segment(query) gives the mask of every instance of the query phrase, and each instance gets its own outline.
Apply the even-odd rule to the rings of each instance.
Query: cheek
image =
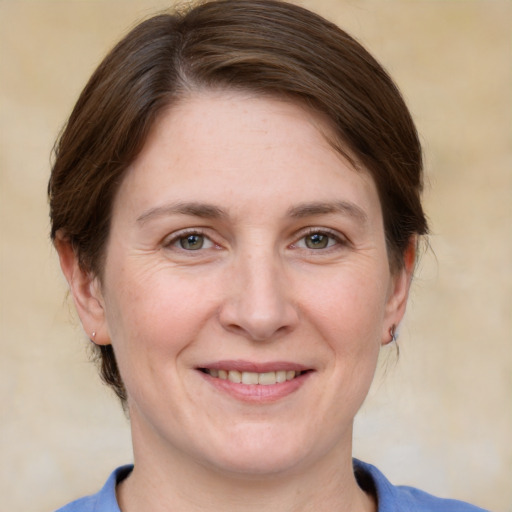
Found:
[[[345,345],[347,350],[351,349],[358,350],[363,349],[367,343],[375,342],[379,347],[380,341],[380,335],[384,318],[388,283],[384,273],[380,273],[371,268],[347,266],[332,273],[313,280],[303,281],[303,291],[297,294],[304,298],[304,308],[318,328],[324,332],[325,337],[337,346],[341,343]]]
[[[106,302],[108,325],[119,371],[128,393],[131,403],[150,403],[155,397],[155,388],[162,392],[166,387],[171,390],[180,388],[180,376],[184,367],[180,362],[180,356],[199,336],[199,332],[211,310],[201,291],[179,279],[168,279],[160,272],[152,276],[147,274],[142,277],[134,272],[128,272],[123,275],[116,274],[116,282],[124,284],[114,289],[115,293],[111,293]]]
[[[152,354],[171,351],[178,352],[194,339],[194,335],[209,318],[214,307],[213,301],[204,291],[218,289],[207,279],[191,279],[174,275],[167,269],[154,270],[150,272],[122,271],[112,274],[111,289],[115,292],[106,298],[107,319],[114,347],[121,357],[121,352],[131,352],[144,353],[147,358]],[[116,288],[115,283],[120,283]]]
[[[378,284],[383,278],[373,273],[347,268],[318,280],[316,286],[303,280],[309,293],[299,293],[303,298],[307,297],[303,303],[303,312],[308,324],[308,340],[316,340],[315,350],[320,353],[329,352],[322,360],[327,362],[324,369],[330,384],[319,390],[322,405],[320,409],[326,413],[319,420],[331,426],[333,432],[338,432],[341,425],[350,424],[366,397],[374,376],[380,349],[380,339],[385,301],[384,286]]]

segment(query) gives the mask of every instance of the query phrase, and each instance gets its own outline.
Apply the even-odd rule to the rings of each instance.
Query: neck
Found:
[[[319,512],[335,510],[339,512],[376,512],[377,508],[373,499],[360,489],[353,473],[351,453],[351,440],[348,446],[332,449],[322,460],[309,464],[305,462],[285,472],[272,474],[258,475],[233,473],[206,466],[178,451],[161,446],[155,450],[146,445],[140,447],[134,431],[134,449],[135,467],[130,476],[118,486],[117,494],[121,512],[205,512],[214,511],[259,512],[263,508],[268,512],[301,512],[314,510]]]

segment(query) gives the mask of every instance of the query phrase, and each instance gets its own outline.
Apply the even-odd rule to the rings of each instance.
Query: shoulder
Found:
[[[401,501],[403,501],[404,506],[409,506],[409,510],[417,510],[410,508],[414,505],[416,506],[418,511],[426,512],[427,511],[438,511],[442,510],[446,512],[486,512],[485,510],[467,503],[461,501],[450,499],[444,499],[436,497],[414,488],[403,486],[396,487],[396,489]]]
[[[103,487],[98,493],[84,497],[72,502],[57,510],[56,512],[120,512],[116,497],[116,485],[128,475],[133,468],[132,464],[118,468],[111,474]]]
[[[97,495],[87,496],[74,501],[57,510],[56,512],[93,512],[96,508],[97,499],[95,499]]]
[[[387,479],[376,467],[354,459],[354,466],[356,474],[363,475],[363,478],[369,479],[376,493],[378,501],[378,512],[437,512],[442,510],[444,512],[487,512],[485,510],[461,501],[456,500],[439,498],[415,488],[404,486],[394,486]]]

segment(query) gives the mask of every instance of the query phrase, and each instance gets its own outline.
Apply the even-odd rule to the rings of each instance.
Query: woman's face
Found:
[[[100,306],[92,315],[82,311],[84,324],[97,332],[96,343],[112,342],[128,394],[136,457],[165,457],[229,472],[263,474],[293,471],[350,453],[352,422],[370,387],[381,343],[389,342],[389,328],[401,320],[409,283],[406,271],[390,274],[380,204],[375,185],[368,172],[354,170],[327,142],[328,126],[322,118],[293,103],[227,92],[194,94],[174,107],[160,119],[137,160],[127,172],[115,200],[102,283],[93,282],[92,295]]]

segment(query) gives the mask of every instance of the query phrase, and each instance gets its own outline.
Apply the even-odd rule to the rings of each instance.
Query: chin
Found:
[[[234,454],[230,454],[223,458],[216,458],[214,464],[216,470],[246,479],[263,479],[266,477],[291,474],[300,464],[300,458],[296,454],[282,454],[270,453],[260,448],[257,453],[245,453],[234,456]]]
[[[245,432],[241,436],[239,432],[228,436],[229,442],[223,444],[223,449],[217,449],[210,459],[210,465],[214,465],[219,470],[249,478],[261,478],[267,476],[273,476],[290,474],[302,466],[312,455],[313,459],[315,454],[309,453],[306,442],[295,432],[290,436],[289,428],[285,434],[270,427],[261,425],[258,427],[244,427]]]

